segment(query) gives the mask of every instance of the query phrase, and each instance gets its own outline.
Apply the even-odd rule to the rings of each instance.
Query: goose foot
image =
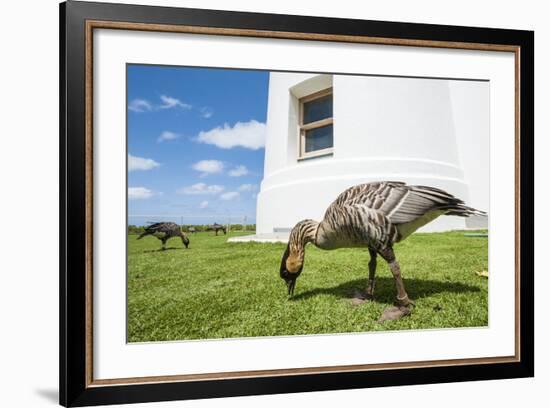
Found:
[[[384,310],[384,311],[378,321],[378,323],[382,323],[388,320],[396,320],[411,314],[411,311],[409,307],[401,306],[393,306]]]
[[[357,306],[362,304],[368,301],[371,301],[375,298],[372,294],[355,289],[351,301],[352,305]]]
[[[403,307],[416,306],[414,302],[413,302],[407,295],[402,299],[397,298],[394,304],[395,306],[399,307]]]

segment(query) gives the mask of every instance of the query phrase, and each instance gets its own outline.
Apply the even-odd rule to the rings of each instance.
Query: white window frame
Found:
[[[325,97],[329,95],[333,96],[333,88],[330,87],[303,97],[299,99],[299,122],[298,126],[299,130],[298,142],[299,146],[298,153],[299,151],[298,160],[328,155],[333,153],[334,149],[334,133],[333,136],[333,147],[322,149],[305,153],[306,131],[319,128],[330,125],[334,125],[334,117],[326,118],[306,124],[303,123],[304,113],[304,104],[312,101],[318,99]]]

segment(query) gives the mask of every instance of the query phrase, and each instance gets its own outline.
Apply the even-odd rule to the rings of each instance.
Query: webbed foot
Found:
[[[368,301],[370,301],[374,300],[374,297],[372,293],[364,292],[356,289],[353,294],[352,299],[351,301],[352,305],[357,306],[362,304]]]
[[[382,323],[388,320],[396,320],[409,315],[411,314],[410,308],[409,307],[399,306],[395,306],[385,309],[378,321],[378,323]]]
[[[403,307],[416,306],[414,302],[411,300],[410,300],[408,296],[404,296],[406,297],[402,299],[397,298],[395,302],[394,303],[395,306],[399,307]]]

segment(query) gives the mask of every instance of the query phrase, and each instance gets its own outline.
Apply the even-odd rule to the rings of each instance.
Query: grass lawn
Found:
[[[396,321],[376,322],[384,309],[392,304],[396,295],[393,277],[386,264],[379,256],[375,300],[353,307],[350,299],[355,289],[365,289],[369,257],[367,249],[344,249],[324,252],[308,244],[304,269],[298,280],[294,297],[288,300],[285,282],[279,277],[279,267],[285,244],[246,243],[227,243],[227,238],[241,233],[214,236],[213,232],[191,234],[189,250],[185,250],[178,237],[168,241],[167,251],[159,251],[160,241],[153,237],[136,240],[136,235],[128,235],[128,341],[134,342],[260,336],[294,335],[391,330],[486,326],[488,322],[488,279],[475,274],[488,269],[488,242],[486,238],[468,237],[458,232],[415,234],[394,247],[409,297],[417,303],[410,316]]]

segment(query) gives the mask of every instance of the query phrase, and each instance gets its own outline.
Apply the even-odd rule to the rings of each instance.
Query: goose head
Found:
[[[184,234],[182,234],[181,237],[182,241],[185,246],[186,250],[188,248],[190,241],[188,237]]]
[[[302,272],[304,262],[305,248],[307,244],[311,242],[315,244],[316,240],[316,235],[319,224],[317,221],[306,219],[297,223],[290,233],[288,245],[283,255],[280,268],[280,277],[285,280],[287,287],[289,297],[293,295],[296,284],[296,280]]]
[[[289,298],[293,295],[296,284],[296,281],[303,269],[304,257],[303,251],[299,253],[293,251],[287,246],[282,258],[281,262],[280,271],[280,277],[285,281],[287,288]]]

